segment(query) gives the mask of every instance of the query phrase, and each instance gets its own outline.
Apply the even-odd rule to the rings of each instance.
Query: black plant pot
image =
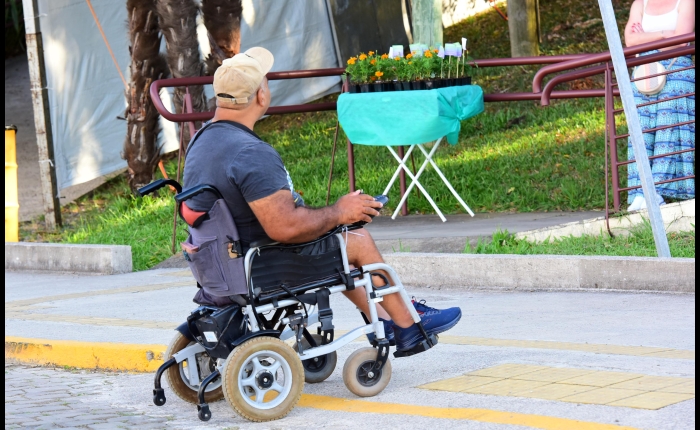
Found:
[[[429,90],[434,89],[436,88],[434,84],[434,81],[430,80],[426,81],[424,81],[425,89]]]
[[[394,86],[393,82],[385,82],[381,84],[384,92],[390,92],[394,91]]]
[[[469,76],[467,76],[463,78],[463,85],[471,85],[472,81],[472,78]]]
[[[412,81],[411,84],[411,89],[414,90],[424,90],[426,89],[425,85],[425,81]]]
[[[381,83],[372,83],[374,84],[370,84],[371,89],[370,92],[379,93],[379,92],[383,92],[383,84]]]
[[[356,93],[360,92],[360,86],[356,84],[348,84],[348,92],[351,93]]]
[[[411,82],[400,82],[402,90],[403,91],[409,91],[412,89]]]
[[[359,86],[361,94],[362,93],[367,93],[371,92],[370,85],[371,84],[360,84]]]
[[[393,87],[393,91],[402,91],[402,83],[400,82],[394,82],[392,83]]]

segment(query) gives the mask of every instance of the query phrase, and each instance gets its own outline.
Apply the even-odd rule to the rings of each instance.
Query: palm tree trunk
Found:
[[[164,76],[167,72],[167,67],[164,59],[159,53],[161,39],[158,30],[158,19],[156,13],[154,0],[127,0],[128,21],[131,59],[130,68],[130,80],[127,97],[128,103],[126,114],[127,124],[127,132],[122,157],[127,161],[129,186],[134,190],[150,182],[160,157],[160,149],[155,145],[159,129],[158,120],[159,116],[149,97],[149,89],[152,82]]]
[[[176,78],[201,76],[203,72],[203,65],[201,61],[196,31],[196,18],[198,10],[195,0],[156,0],[156,7],[160,20],[160,29],[166,41],[167,60],[172,76]],[[192,108],[194,112],[200,112],[206,110],[206,102],[202,86],[189,86],[189,92],[192,98]],[[175,87],[174,102],[176,112],[182,112],[183,100],[185,93],[185,87]],[[185,141],[189,143],[189,127],[184,128]],[[196,124],[194,128],[199,128],[201,124]]]
[[[207,29],[211,50],[205,61],[208,75],[213,75],[216,70],[226,58],[229,58],[240,52],[240,29],[242,10],[242,4],[241,0],[202,0],[202,12],[204,24]]]

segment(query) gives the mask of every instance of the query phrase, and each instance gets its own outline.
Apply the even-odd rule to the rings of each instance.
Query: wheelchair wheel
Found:
[[[305,375],[305,382],[310,383],[319,383],[327,379],[334,372],[337,362],[337,354],[334,350],[333,352],[317,357],[302,361]],[[323,337],[313,333],[312,336],[317,345],[321,345]],[[302,344],[305,351],[311,347],[306,339],[302,339]],[[295,343],[293,347],[297,351],[297,344]]]
[[[191,363],[187,360],[169,367],[166,371],[166,376],[168,384],[176,395],[185,401],[194,404],[199,404],[197,395],[200,382],[212,373],[216,367],[216,361],[210,357],[206,352],[195,354],[195,363]],[[174,354],[191,345],[195,344],[178,332],[171,342],[165,354],[165,360],[171,358]],[[221,400],[224,396],[223,394],[221,377],[209,384],[205,393],[205,401],[210,402]],[[190,381],[189,365],[197,366],[199,377],[199,381]]]
[[[248,420],[260,422],[278,419],[288,414],[298,402],[302,394],[304,383],[304,369],[297,353],[289,345],[274,337],[261,336],[248,340],[236,348],[227,359],[223,371],[223,385],[225,398],[237,413]]]
[[[343,372],[343,380],[347,388],[353,393],[361,397],[370,397],[378,394],[390,383],[392,369],[391,363],[388,359],[382,369],[378,371],[374,369],[377,356],[377,349],[366,347],[355,351],[349,356],[344,365]]]

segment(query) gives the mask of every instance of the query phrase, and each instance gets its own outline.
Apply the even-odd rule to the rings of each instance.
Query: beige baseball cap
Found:
[[[255,94],[260,86],[265,76],[273,66],[274,58],[271,52],[261,47],[254,47],[223,61],[220,67],[215,71],[213,86],[216,97],[217,107],[227,108],[234,108],[239,105],[248,103],[251,96]]]

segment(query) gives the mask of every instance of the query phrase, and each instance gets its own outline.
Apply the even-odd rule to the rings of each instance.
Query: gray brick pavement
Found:
[[[16,365],[5,365],[5,429],[29,428],[36,429],[112,429],[125,428],[158,429],[168,428],[168,418],[161,416],[150,416],[131,407],[99,403],[109,392],[114,383],[123,375],[106,373],[94,373],[87,371],[73,371],[62,369],[38,368]]]

